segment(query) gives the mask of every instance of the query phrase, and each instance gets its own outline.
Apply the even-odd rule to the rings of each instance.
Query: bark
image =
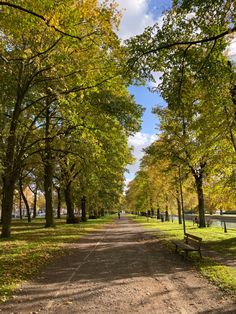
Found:
[[[17,121],[19,117],[18,108],[16,108],[14,112],[10,129],[10,133],[7,140],[7,148],[4,163],[4,170],[2,178],[3,185],[2,198],[2,229],[1,238],[9,238],[11,234],[11,219],[13,210],[13,206],[14,190],[17,179],[18,181],[19,173],[16,167],[14,155],[16,139],[16,134]]]
[[[45,214],[46,222],[45,227],[53,227],[54,225],[53,209],[52,202],[52,175],[53,171],[52,170],[52,166],[50,162],[50,160],[45,160],[44,165],[44,173],[45,171],[44,180],[45,199],[46,207],[46,216]]]
[[[19,177],[20,162],[19,158],[15,158],[16,138],[16,132],[21,112],[22,103],[26,92],[28,87],[26,83],[25,87],[22,79],[24,67],[23,63],[19,66],[19,71],[17,79],[18,81],[18,85],[16,91],[16,99],[14,108],[11,119],[10,125],[9,134],[6,140],[6,149],[3,164],[4,171],[2,175],[2,182],[3,186],[2,197],[2,229],[1,238],[9,238],[11,234],[11,222],[12,218],[13,206],[14,193],[15,185]]]
[[[44,167],[44,189],[45,193],[46,211],[46,216],[45,214],[46,222],[45,227],[53,227],[54,225],[53,209],[52,202],[52,197],[53,175],[53,164],[50,139],[49,137],[50,135],[50,115],[49,104],[46,110],[46,115],[45,136],[45,146]]]
[[[67,208],[67,223],[75,223],[74,206],[72,198],[71,187],[71,182],[67,184],[64,190],[65,200]]]
[[[154,210],[152,206],[151,208],[151,215],[153,218],[154,214]]]
[[[58,201],[57,208],[57,218],[60,219],[61,217],[61,188],[59,187],[56,188],[57,192]]]
[[[11,235],[11,225],[13,206],[13,200],[14,194],[15,180],[11,175],[9,176],[6,175],[3,179],[3,186],[2,205],[2,230],[1,237],[4,238],[9,238]]]
[[[168,207],[166,207],[165,216],[165,221],[169,221],[169,216]]]
[[[151,216],[154,216],[153,204],[152,197],[150,197],[150,212]]]
[[[81,204],[82,218],[81,216],[82,221],[86,221],[87,220],[86,213],[86,198],[84,195],[81,199]]]
[[[27,198],[26,197],[24,193],[23,188],[22,180],[20,177],[19,182],[20,192],[24,202],[26,208],[28,221],[30,224],[31,220],[31,214],[30,209]]]
[[[198,175],[195,175],[195,180],[197,191],[198,200],[199,218],[199,227],[202,228],[206,227],[205,218],[204,198],[203,187],[203,178],[202,173]]]
[[[36,190],[32,193],[34,194],[33,209],[33,218],[36,218],[37,214],[37,187]]]
[[[105,216],[105,212],[103,207],[101,210],[101,216],[104,217]]]
[[[160,213],[160,209],[158,205],[157,210],[157,219],[161,219]]]
[[[19,192],[19,205],[20,217],[21,221],[23,217],[22,212],[22,197],[20,191]]]

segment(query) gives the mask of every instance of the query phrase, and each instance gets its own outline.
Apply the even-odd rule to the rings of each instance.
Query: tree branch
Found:
[[[133,67],[136,62],[144,56],[153,53],[155,53],[164,49],[168,49],[177,46],[182,46],[186,45],[190,46],[198,44],[206,43],[214,41],[216,42],[217,40],[235,32],[236,32],[236,26],[232,27],[234,28],[229,28],[225,31],[217,35],[212,36],[210,37],[206,37],[201,39],[190,41],[179,41],[168,44],[167,42],[166,44],[164,43],[160,44],[157,48],[150,49],[143,52],[134,60],[132,65],[130,66]]]
[[[4,1],[0,1],[0,5],[3,6],[7,6],[18,10],[34,16],[44,21],[48,27],[52,28],[53,29],[57,32],[58,32],[63,35],[66,36],[77,39],[81,41],[83,39],[79,36],[67,33],[53,25],[50,24],[50,20],[46,19],[43,15],[38,14],[38,13],[31,10],[15,4]]]

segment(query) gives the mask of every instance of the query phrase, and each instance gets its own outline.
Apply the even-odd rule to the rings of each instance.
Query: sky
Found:
[[[133,154],[136,159],[136,164],[128,166],[128,171],[125,175],[126,179],[126,184],[135,177],[135,173],[139,167],[139,162],[143,155],[143,149],[151,144],[156,138],[157,129],[156,131],[157,118],[152,113],[152,108],[157,105],[164,104],[163,100],[157,93],[153,93],[149,91],[148,87],[140,86],[131,86],[129,89],[130,93],[135,96],[136,103],[141,104],[145,109],[141,131],[136,133],[134,137],[129,137],[129,145],[134,147]],[[123,9],[123,16],[120,27],[119,35],[123,40],[142,33],[146,27],[152,25],[161,20],[162,13],[171,6],[171,0],[115,0],[120,5],[120,9]]]
[[[123,12],[123,17],[120,26],[119,35],[123,40],[142,33],[146,26],[150,26],[157,22],[161,23],[163,12],[171,7],[172,0],[116,0]],[[139,167],[139,162],[143,155],[143,148],[148,147],[156,138],[158,120],[152,113],[152,108],[156,105],[164,104],[163,100],[157,93],[153,93],[148,90],[148,87],[140,86],[131,86],[129,89],[130,93],[134,96],[137,103],[142,105],[145,109],[141,131],[136,133],[134,137],[129,137],[129,145],[134,147],[133,154],[137,161],[134,165],[128,166],[128,171],[125,175],[126,179],[126,184],[135,177],[135,173]],[[231,55],[234,55],[234,60],[236,53],[236,36],[231,46],[230,51]]]

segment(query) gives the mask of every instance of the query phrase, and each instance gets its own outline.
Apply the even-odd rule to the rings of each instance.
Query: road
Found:
[[[184,258],[166,249],[159,240],[123,215],[120,220],[118,219],[103,229],[87,235],[78,243],[69,244],[68,254],[56,259],[54,263],[48,266],[40,277],[24,285],[11,301],[1,306],[1,313],[58,313],[62,314],[83,313],[95,314],[106,313],[136,313],[184,313],[188,314],[195,313],[236,313],[236,306],[235,299],[226,295],[199,275]]]

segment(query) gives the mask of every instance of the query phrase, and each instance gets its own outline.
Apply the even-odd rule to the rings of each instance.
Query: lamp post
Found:
[[[183,229],[185,235],[186,232],[186,228],[185,221],[184,210],[183,195],[182,185],[182,181],[181,166],[177,167],[179,168],[179,181],[180,191],[181,207],[182,215],[183,225]]]

